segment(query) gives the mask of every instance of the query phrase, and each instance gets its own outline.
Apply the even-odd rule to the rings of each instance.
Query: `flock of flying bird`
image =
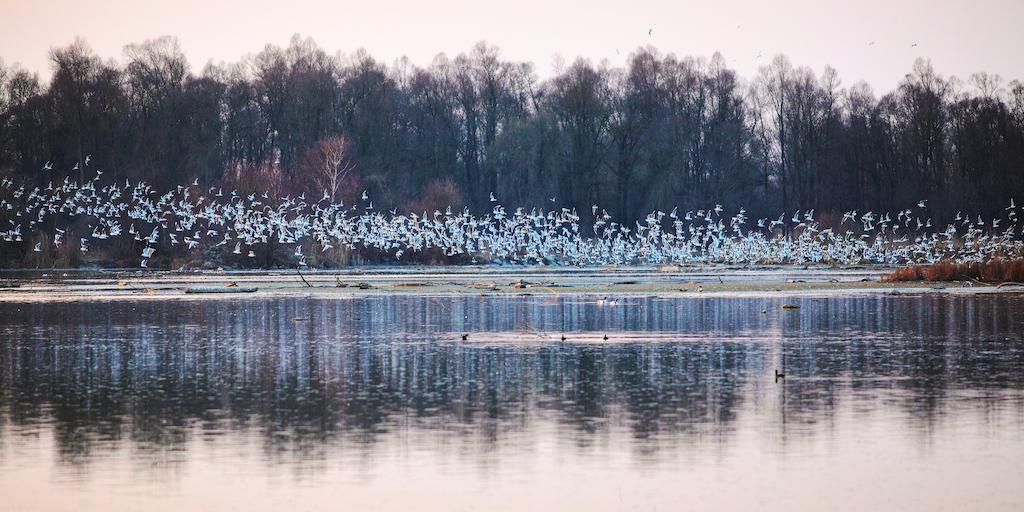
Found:
[[[477,261],[523,264],[569,264],[573,265],[725,263],[734,264],[849,264],[872,263],[899,264],[931,263],[943,259],[967,262],[1024,254],[1024,243],[1018,233],[1018,211],[1012,199],[1003,217],[986,220],[958,213],[954,221],[940,230],[923,216],[927,202],[895,213],[846,212],[838,227],[824,227],[814,218],[814,209],[771,218],[751,219],[742,208],[734,215],[723,214],[722,205],[691,211],[653,212],[631,226],[618,223],[596,205],[592,207],[593,226],[581,227],[581,217],[575,209],[505,209],[491,193],[492,212],[478,216],[465,209],[404,214],[376,211],[364,191],[361,204],[349,205],[333,201],[326,192],[321,198],[277,197],[201,187],[197,181],[162,193],[143,182],[117,181],[104,184],[99,170],[91,180],[80,183],[68,177],[32,189],[4,177],[0,185],[0,244],[31,244],[37,253],[46,245],[76,244],[82,253],[105,240],[128,237],[140,248],[140,266],[144,268],[157,251],[175,252],[219,245],[242,257],[256,258],[255,248],[272,242],[294,246],[294,262],[306,267],[308,251],[327,251],[333,247],[374,248],[398,259],[415,252],[438,248],[448,256],[467,255]],[[52,172],[53,164],[47,161],[43,172]]]

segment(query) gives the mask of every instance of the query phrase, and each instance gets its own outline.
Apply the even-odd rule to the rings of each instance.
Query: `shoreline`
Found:
[[[1024,286],[999,287],[974,283],[917,281],[891,283],[877,281],[880,276],[890,271],[891,267],[778,267],[744,268],[724,266],[685,267],[505,267],[484,266],[464,267],[434,266],[398,267],[388,266],[306,271],[209,271],[193,272],[118,270],[0,270],[0,302],[36,302],[123,300],[201,300],[252,299],[288,296],[315,298],[350,298],[387,295],[526,297],[546,296],[690,298],[704,296],[787,296],[808,297],[841,294],[883,294],[892,295],[934,293],[974,294],[985,293],[1024,293]],[[190,287],[226,287],[257,288],[249,293],[186,293]]]

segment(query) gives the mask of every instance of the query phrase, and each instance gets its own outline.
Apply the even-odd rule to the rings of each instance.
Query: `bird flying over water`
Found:
[[[49,234],[56,248],[67,237],[80,236],[80,252],[90,252],[90,241],[98,244],[117,239],[141,252],[140,266],[146,265],[158,250],[203,250],[223,246],[225,252],[255,258],[254,248],[274,243],[292,247],[296,265],[308,265],[305,255],[318,246],[322,253],[335,247],[375,249],[398,258],[434,248],[449,256],[464,255],[502,262],[587,265],[620,264],[880,263],[897,264],[930,262],[945,258],[959,262],[977,261],[991,255],[1024,253],[1024,246],[1016,229],[1016,205],[1011,198],[1005,219],[958,214],[952,224],[932,230],[932,218],[921,219],[909,208],[892,213],[845,211],[838,226],[822,225],[811,208],[781,215],[775,221],[765,214],[748,228],[747,210],[740,208],[732,216],[721,203],[679,213],[679,208],[653,211],[624,225],[594,203],[591,207],[593,226],[583,226],[576,209],[562,207],[504,208],[490,192],[491,212],[476,213],[447,206],[429,213],[403,215],[393,208],[378,212],[364,190],[365,208],[325,199],[307,203],[304,195],[277,197],[265,190],[242,192],[211,187],[204,193],[183,185],[162,192],[143,182],[106,182],[99,171],[81,183],[70,176],[39,186],[15,183],[11,178],[0,179],[0,245],[31,242],[31,251],[41,252]],[[87,226],[79,233],[64,235],[73,226]],[[926,199],[916,205],[925,209]]]

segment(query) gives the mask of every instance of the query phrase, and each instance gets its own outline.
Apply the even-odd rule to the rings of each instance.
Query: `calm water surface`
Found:
[[[859,296],[789,299],[802,309],[782,311],[779,298],[631,298],[607,307],[582,298],[545,298],[382,296],[346,299],[258,298],[243,300],[0,304],[0,497],[2,510],[670,510],[829,509],[994,510],[1024,507],[1024,296],[918,296]],[[788,376],[776,383],[775,368]]]

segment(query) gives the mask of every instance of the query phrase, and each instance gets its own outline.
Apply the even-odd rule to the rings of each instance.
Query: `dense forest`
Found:
[[[503,60],[497,48],[481,43],[453,59],[439,54],[427,68],[402,60],[388,66],[362,51],[332,56],[309,39],[296,36],[286,48],[271,45],[235,64],[209,64],[196,73],[173,38],[165,37],[126,47],[121,63],[96,56],[84,41],[51,50],[52,77],[47,84],[28,71],[0,64],[0,175],[38,183],[87,172],[78,164],[88,155],[105,176],[145,180],[160,189],[191,182],[284,194],[328,192],[338,200],[351,201],[365,190],[382,207],[412,210],[444,204],[487,210],[491,192],[504,204],[529,207],[574,206],[584,213],[597,203],[626,223],[654,209],[697,208],[717,203],[763,215],[812,207],[825,217],[847,210],[896,210],[926,198],[937,222],[961,209],[986,215],[999,211],[1014,196],[1024,197],[1024,84],[981,72],[964,80],[943,77],[925,60],[918,60],[896,89],[879,96],[863,83],[845,86],[833,68],[818,73],[777,56],[753,77],[739,77],[717,53],[709,59],[666,55],[651,47],[637,49],[622,68],[580,60],[557,67],[549,79],[539,80],[532,64]]]

